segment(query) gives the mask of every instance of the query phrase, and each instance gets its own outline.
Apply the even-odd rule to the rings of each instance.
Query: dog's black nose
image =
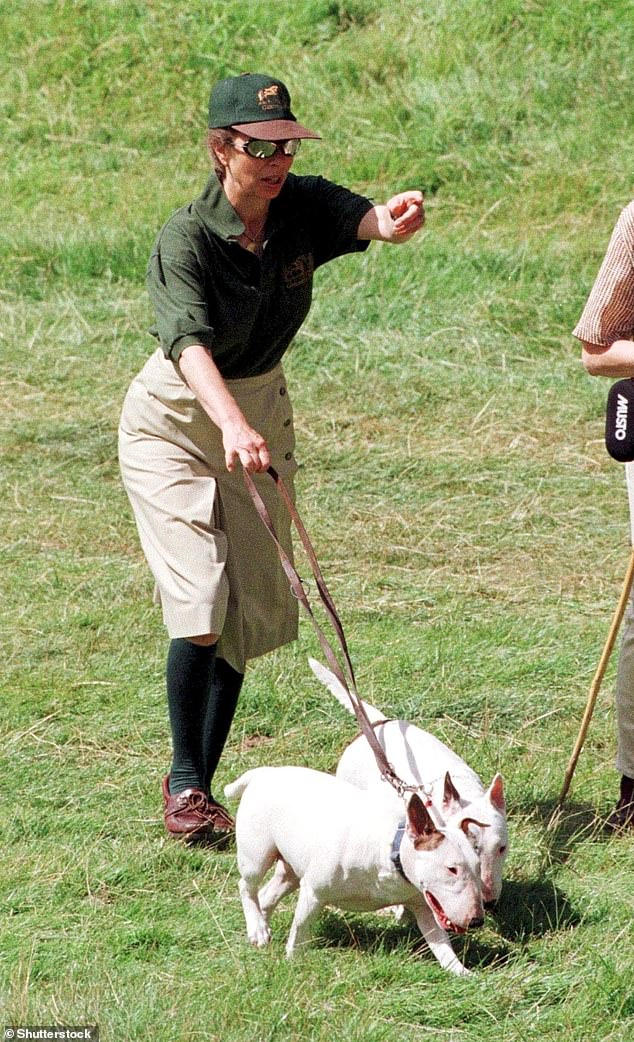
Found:
[[[484,917],[473,918],[470,922],[469,927],[471,929],[482,927],[484,924]]]

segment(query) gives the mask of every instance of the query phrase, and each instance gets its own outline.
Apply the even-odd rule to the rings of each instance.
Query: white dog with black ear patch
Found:
[[[261,767],[247,772],[223,791],[229,799],[242,796],[236,817],[237,860],[241,878],[239,888],[250,942],[259,948],[270,941],[269,917],[277,904],[287,894],[299,888],[299,897],[286,949],[288,957],[307,939],[310,923],[324,906],[331,905],[344,910],[368,911],[401,904],[412,912],[428,945],[442,966],[457,974],[469,973],[452,949],[447,931],[463,933],[470,927],[482,925],[484,913],[477,856],[463,832],[453,827],[438,828],[417,795],[412,796],[406,810],[333,776],[306,768],[290,767]],[[265,876],[275,863],[276,869],[270,881],[261,888]]]
[[[431,798],[433,806],[447,823],[459,828],[465,819],[471,819],[468,834],[480,859],[483,898],[485,905],[493,905],[499,898],[502,889],[503,867],[508,851],[508,835],[503,778],[498,772],[486,790],[478,776],[462,758],[431,734],[403,720],[389,720],[375,707],[362,702],[378,739],[398,777],[407,784],[420,787],[420,791]],[[365,737],[360,735],[344,750],[336,771],[337,776],[363,789],[374,787],[381,779],[375,757]],[[315,675],[350,713],[354,712],[348,694],[332,672],[310,657],[309,663]],[[380,788],[392,793],[395,800],[400,799],[390,785],[382,782]],[[486,828],[472,823],[481,822]]]

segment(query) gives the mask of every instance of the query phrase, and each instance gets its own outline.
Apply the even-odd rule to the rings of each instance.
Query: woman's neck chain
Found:
[[[249,230],[245,222],[244,230],[239,240],[245,249],[259,256],[262,254],[265,242],[264,231],[266,220],[263,220],[257,229],[253,228]]]

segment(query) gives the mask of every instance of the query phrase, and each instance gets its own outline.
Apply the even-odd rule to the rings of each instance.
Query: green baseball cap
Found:
[[[212,88],[209,103],[208,128],[234,128],[252,137],[273,141],[306,138],[319,139],[320,135],[299,124],[292,112],[289,92],[283,82],[263,74],[246,73],[221,80]]]

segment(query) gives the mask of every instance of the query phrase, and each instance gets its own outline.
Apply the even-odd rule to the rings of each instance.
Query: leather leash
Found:
[[[281,562],[293,594],[302,605],[312,623],[331,670],[345,689],[349,697],[358,723],[374,754],[381,774],[397,791],[400,796],[415,787],[406,785],[397,775],[378,740],[358,694],[352,665],[343,628],[332,599],[324,580],[313,548],[305,528],[285,485],[272,465],[267,472],[273,480],[296,528],[312,569],[322,603],[339,641],[345,662],[348,678],[347,681],[332,648],[315,617],[306,594],[302,580],[278,539],[269,513],[249,473],[243,468],[244,480],[260,517],[276,545]]]

